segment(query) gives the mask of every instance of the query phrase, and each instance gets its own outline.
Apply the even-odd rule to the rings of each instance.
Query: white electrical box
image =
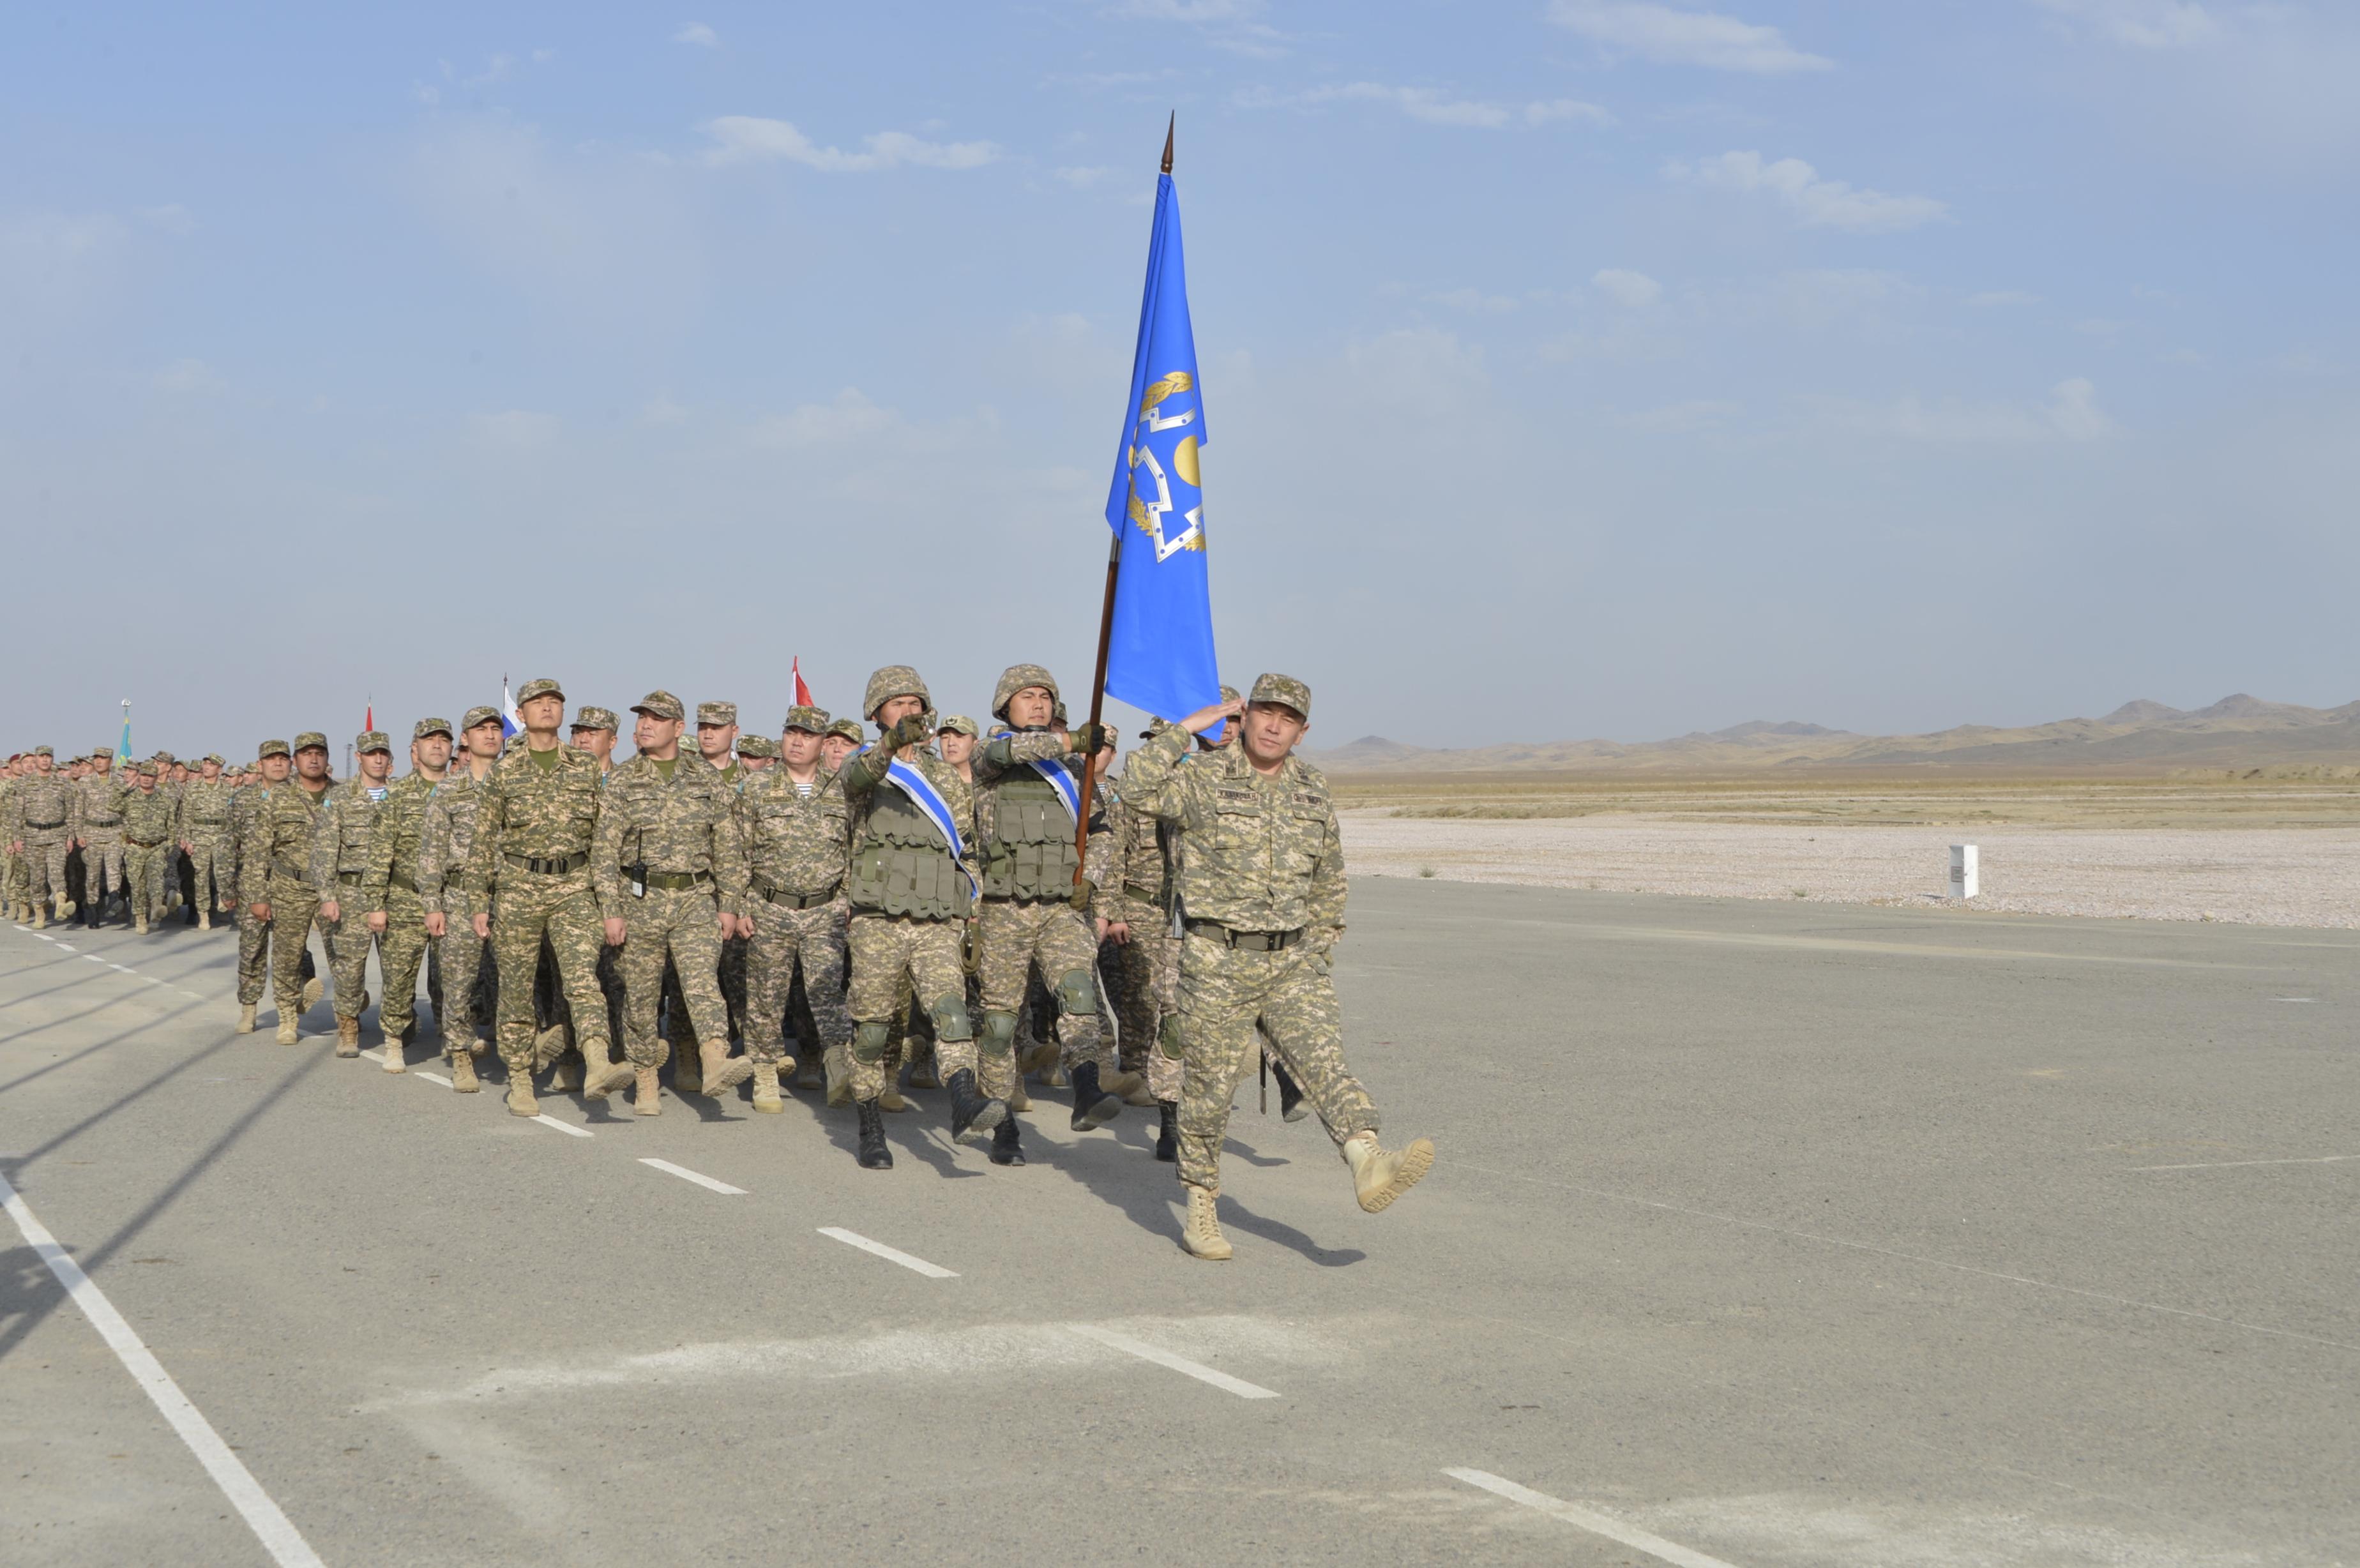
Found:
[[[1952,898],[1966,899],[1975,898],[1979,892],[1978,846],[1972,844],[1952,844],[1950,851],[1948,896]]]

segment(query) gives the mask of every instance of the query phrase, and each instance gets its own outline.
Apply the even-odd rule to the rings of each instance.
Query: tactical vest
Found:
[[[847,879],[849,901],[854,908],[924,920],[964,919],[971,900],[964,873],[936,828],[900,789],[886,782],[876,785],[860,846],[853,856]]]
[[[985,897],[1032,900],[1068,898],[1074,889],[1078,864],[1075,850],[1073,817],[1054,788],[1030,765],[1019,765],[994,786],[994,833],[987,846],[983,887]]]

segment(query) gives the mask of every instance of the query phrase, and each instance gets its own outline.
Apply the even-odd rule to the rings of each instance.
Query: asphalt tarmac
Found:
[[[1435,1172],[1384,1214],[1364,1215],[1317,1119],[1290,1127],[1243,1092],[1223,1165],[1229,1264],[1182,1255],[1172,1169],[1151,1160],[1152,1111],[1073,1134],[1060,1092],[1038,1091],[1022,1171],[948,1142],[943,1094],[889,1121],[897,1168],[857,1170],[851,1116],[795,1094],[783,1116],[669,1094],[660,1118],[545,1094],[543,1123],[507,1116],[497,1089],[457,1097],[422,1048],[404,1076],[333,1055],[329,1006],[299,1048],[232,1033],[234,935],[0,928],[0,1172],[14,1190],[0,1286],[0,1560],[21,1564],[1038,1563],[2311,1565],[2360,1561],[2359,933],[1712,901],[1387,879],[1359,882],[1338,968],[1355,1067],[1386,1113],[1386,1138],[1435,1138]]]

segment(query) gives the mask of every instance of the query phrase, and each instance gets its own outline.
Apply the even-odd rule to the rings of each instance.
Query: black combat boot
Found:
[[[858,1137],[857,1162],[863,1169],[890,1170],[894,1163],[886,1141],[881,1111],[876,1100],[858,1102]]]
[[[1160,1132],[1153,1149],[1153,1158],[1160,1161],[1176,1163],[1177,1148],[1176,1138],[1176,1102],[1159,1100]]]
[[[192,928],[198,925],[201,912],[193,901],[189,901],[184,906],[183,926]]]
[[[963,1068],[951,1074],[945,1085],[952,1094],[952,1137],[957,1142],[978,1142],[1000,1125],[1007,1114],[1004,1102],[984,1097],[977,1089],[974,1071]]]
[[[104,906],[111,901],[102,891],[86,902],[84,909],[84,923],[87,929],[94,931],[100,927],[103,919]]]
[[[1298,1122],[1310,1114],[1305,1104],[1305,1095],[1300,1086],[1286,1070],[1282,1062],[1273,1055],[1271,1061],[1271,1070],[1279,1085],[1281,1108],[1284,1120],[1290,1123]]]
[[[1072,1070],[1073,1109],[1068,1125],[1076,1130],[1090,1130],[1106,1125],[1118,1117],[1124,1105],[1120,1097],[1108,1093],[1099,1087],[1098,1065],[1094,1062],[1085,1062]]]
[[[1003,1119],[995,1130],[989,1157],[993,1164],[1004,1166],[1023,1166],[1026,1160],[1020,1143],[1021,1134],[1020,1123],[1015,1116],[1008,1116]]]

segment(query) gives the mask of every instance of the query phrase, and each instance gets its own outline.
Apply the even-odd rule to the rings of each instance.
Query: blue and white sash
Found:
[[[1032,760],[1028,764],[1054,789],[1066,808],[1070,816],[1078,823],[1080,818],[1079,787],[1071,771],[1054,757]],[[993,740],[1014,735],[1012,730],[994,731],[989,738]]]
[[[920,769],[897,758],[889,763],[884,780],[895,786],[945,838],[965,878],[979,897],[979,885],[966,863],[967,848],[948,802]],[[862,753],[872,748],[875,742],[861,748]]]

